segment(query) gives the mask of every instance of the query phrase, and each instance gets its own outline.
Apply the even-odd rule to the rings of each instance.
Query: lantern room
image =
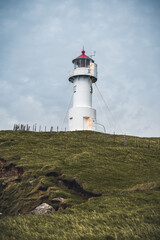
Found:
[[[74,69],[82,67],[89,68],[91,63],[94,63],[94,60],[90,58],[86,55],[85,56],[85,51],[83,50],[81,55],[72,61],[74,65]]]
[[[73,65],[74,63],[74,68],[72,72],[71,72],[69,77],[69,81],[72,82],[74,81],[74,77],[78,75],[83,75],[90,76],[91,81],[92,79],[92,83],[93,83],[97,81],[97,65],[92,58],[91,58],[86,55],[85,56],[85,51],[83,50],[81,55],[78,57],[72,60]]]

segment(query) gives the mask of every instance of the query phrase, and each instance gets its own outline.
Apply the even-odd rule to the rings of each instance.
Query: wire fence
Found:
[[[149,138],[137,137],[125,135],[119,135],[115,133],[112,134],[104,133],[96,131],[78,131],[78,138],[77,135],[77,131],[67,131],[66,127],[63,131],[59,127],[59,126],[55,127],[55,128],[52,126],[48,128],[45,125],[42,129],[42,126],[37,126],[37,124],[33,124],[31,127],[29,124],[23,125],[25,124],[14,124],[13,131],[20,131],[41,132],[57,132],[61,133],[59,137],[67,139],[66,138],[70,139],[71,138],[74,142],[79,143],[83,145],[85,142],[93,144],[97,143],[98,144],[104,144],[107,146],[114,146],[118,147],[120,146],[129,147],[144,148],[148,148],[148,149],[152,148],[160,149],[160,138]],[[67,134],[63,135],[64,132],[67,132]]]
[[[59,126],[57,126],[54,130],[54,127],[52,126],[48,128],[46,126],[42,127],[41,124],[39,127],[37,124],[33,124],[31,127],[29,124],[14,124],[13,129],[13,131],[25,131],[40,132],[51,132],[55,131],[58,132],[59,130]],[[63,130],[66,131],[66,128]]]

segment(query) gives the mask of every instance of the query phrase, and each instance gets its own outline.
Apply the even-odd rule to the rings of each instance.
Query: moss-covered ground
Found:
[[[144,239],[153,240],[159,239],[160,232],[160,152],[158,138],[137,138],[129,136],[120,136],[116,136],[94,132],[46,132],[0,131],[0,153],[1,165],[4,164],[0,179],[0,226],[0,240],[53,240],[102,239]],[[68,188],[62,184],[58,177],[70,180],[74,179],[87,191],[103,194],[99,197],[93,197],[86,199],[75,191],[75,189]],[[49,214],[41,215],[33,215],[29,212],[44,201],[53,206],[56,211]],[[11,163],[16,164],[16,167],[23,167],[23,173],[15,180],[4,183],[7,179],[16,174],[13,170],[5,174]],[[63,197],[65,200],[61,203],[52,203],[52,198]],[[46,173],[52,170],[57,176],[46,176]]]

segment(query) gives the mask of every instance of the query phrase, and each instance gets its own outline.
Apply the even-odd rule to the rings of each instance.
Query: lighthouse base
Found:
[[[95,131],[96,129],[96,110],[90,107],[74,107],[69,110],[69,131],[84,130],[90,130]]]

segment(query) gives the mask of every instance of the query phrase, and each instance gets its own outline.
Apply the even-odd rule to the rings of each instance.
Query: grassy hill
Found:
[[[100,239],[146,239],[150,240],[159,239],[160,233],[160,203],[160,151],[157,138],[137,138],[129,136],[120,136],[116,136],[94,132],[51,132],[53,133],[43,132],[39,133],[33,132],[26,132],[0,131],[0,213],[0,240],[48,240],[55,239],[53,240]],[[51,213],[43,215],[33,215],[29,212],[42,203],[48,203],[56,210]],[[61,197],[65,201],[58,203],[54,203],[51,199]]]

